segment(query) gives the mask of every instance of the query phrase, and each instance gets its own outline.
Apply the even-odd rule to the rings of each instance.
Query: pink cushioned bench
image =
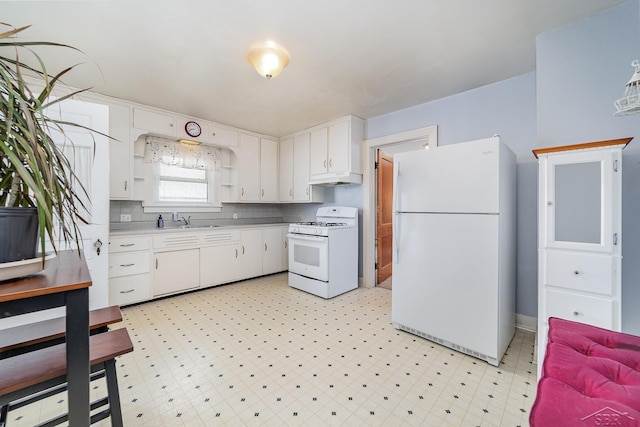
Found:
[[[584,324],[550,317],[547,348],[537,389],[537,393],[530,416],[530,425],[534,427],[563,426],[640,426],[640,337],[612,331]]]

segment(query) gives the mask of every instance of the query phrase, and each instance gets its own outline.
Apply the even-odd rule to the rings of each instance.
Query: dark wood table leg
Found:
[[[66,292],[66,334],[67,366],[69,421],[70,426],[86,427],[90,424],[89,393],[90,358],[89,353],[89,292],[88,287]]]

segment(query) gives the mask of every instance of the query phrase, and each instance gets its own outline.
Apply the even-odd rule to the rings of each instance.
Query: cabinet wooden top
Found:
[[[550,153],[593,148],[620,145],[626,146],[633,138],[633,137],[618,139],[592,142],[570,145],[553,147],[537,149],[531,150],[537,159],[541,154],[546,154]]]
[[[77,251],[59,251],[57,257],[48,261],[44,272],[19,279],[10,281],[0,282],[0,302],[10,301],[44,295],[52,294],[89,287],[92,283],[90,274],[86,263],[84,257],[79,255]]]

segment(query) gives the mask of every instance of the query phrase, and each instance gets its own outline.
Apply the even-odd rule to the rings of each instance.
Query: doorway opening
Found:
[[[394,154],[404,152],[437,147],[437,125],[427,127],[392,135],[368,140],[364,142],[364,154],[365,158],[363,180],[363,286],[369,288],[378,286],[378,267],[382,267],[383,278],[386,273],[390,275],[382,281],[384,287],[392,281],[393,225],[392,217],[393,193],[393,169],[385,172],[387,184],[382,184],[382,190],[378,190],[378,172],[376,168],[379,152],[382,152],[392,159]],[[381,217],[382,230],[378,232],[378,216]],[[377,265],[379,253],[386,260]],[[382,209],[386,209],[386,213],[378,214],[379,204]],[[379,193],[383,201],[378,203]],[[391,167],[393,163],[391,159],[390,163]],[[385,280],[390,281],[384,284]]]

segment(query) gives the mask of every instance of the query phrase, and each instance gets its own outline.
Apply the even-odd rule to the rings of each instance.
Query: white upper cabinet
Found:
[[[221,146],[233,147],[237,147],[239,143],[239,135],[238,131],[225,128],[218,126],[212,123],[209,127],[209,140],[212,145]]]
[[[263,202],[278,202],[278,141],[262,137],[260,140],[260,179],[261,189],[260,200]]]
[[[238,168],[238,182],[237,201],[244,202],[278,202],[278,144],[277,140],[241,133],[237,150]]]
[[[324,126],[319,128],[312,130],[310,134],[310,172],[311,176],[314,176],[326,174],[328,171],[328,127]]]
[[[307,133],[298,135],[294,138],[293,155],[293,201],[298,202],[322,202],[324,198],[324,188],[310,185],[309,181],[310,175],[310,134]]]
[[[291,137],[287,137],[280,140],[279,155],[279,189],[280,201],[285,202],[289,202],[293,201],[294,191],[293,193],[294,179],[294,153],[293,149],[294,139]],[[308,163],[308,155],[307,157],[307,165]]]
[[[167,136],[175,136],[175,116],[168,112],[155,111],[143,109],[138,107],[133,107],[133,128],[140,130]]]
[[[238,153],[238,179],[239,193],[238,195],[239,201],[255,202],[260,201],[260,194],[261,190],[260,181],[260,164],[261,160],[260,153],[260,137],[246,134],[240,134]]]
[[[109,134],[111,138],[109,142],[110,174],[109,172],[110,184],[110,199],[125,200],[131,199],[133,193],[134,179],[134,156],[133,143],[130,139],[130,107],[121,105],[109,104]]]
[[[310,170],[310,133],[303,133],[292,138],[288,136],[280,141],[280,202],[322,202],[324,195],[324,187],[310,186],[309,182]]]
[[[335,182],[362,183],[361,156],[361,146],[364,136],[364,120],[354,116],[347,116],[315,128],[311,130],[310,141],[310,183],[315,184],[323,184]]]

